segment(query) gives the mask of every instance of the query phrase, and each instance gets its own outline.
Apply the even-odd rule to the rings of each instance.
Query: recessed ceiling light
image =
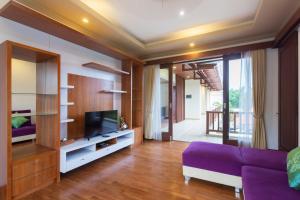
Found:
[[[189,44],[190,47],[194,47],[195,45],[193,42]]]
[[[82,21],[82,22],[87,23],[89,23],[89,20],[87,18],[83,18]]]
[[[179,13],[180,16],[184,16],[185,15],[185,11],[183,10],[182,9]]]
[[[176,66],[173,66],[173,69],[176,69]]]

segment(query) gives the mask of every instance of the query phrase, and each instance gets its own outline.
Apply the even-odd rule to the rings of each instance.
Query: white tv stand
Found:
[[[129,146],[134,143],[134,130],[125,130],[123,131],[119,131],[114,133],[106,134],[110,136],[108,137],[99,136],[88,139],[84,138],[77,140],[73,143],[65,146],[62,146],[60,150],[60,172],[65,173],[88,163],[105,156],[110,154],[116,151]]]

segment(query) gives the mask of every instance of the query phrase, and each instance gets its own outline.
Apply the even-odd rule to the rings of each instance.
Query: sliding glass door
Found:
[[[161,126],[162,140],[165,141],[170,141],[172,140],[173,132],[173,106],[172,108],[173,100],[173,74],[172,65],[167,64],[169,65],[162,65],[160,68],[160,96],[161,122]]]
[[[241,54],[237,54],[223,57],[224,65],[224,106],[223,118],[224,116],[223,127],[224,125],[223,143],[244,146],[249,146],[251,145],[253,130],[254,121],[253,110],[253,96],[252,71],[250,55],[246,52],[242,57]]]

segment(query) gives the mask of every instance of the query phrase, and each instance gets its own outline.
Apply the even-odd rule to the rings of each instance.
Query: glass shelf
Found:
[[[44,112],[40,113],[16,113],[12,114],[12,117],[18,117],[22,116],[22,117],[37,116],[43,116],[56,115],[59,113],[57,112]]]
[[[17,95],[58,95],[57,93],[53,94],[55,93],[50,94],[42,93],[38,93],[24,92],[12,92],[12,94]]]

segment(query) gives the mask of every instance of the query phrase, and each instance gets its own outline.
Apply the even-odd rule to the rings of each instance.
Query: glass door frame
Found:
[[[161,64],[160,67],[160,69],[168,69],[168,106],[169,107],[168,112],[168,132],[162,132],[162,141],[172,141],[173,139],[173,64]]]
[[[239,141],[230,139],[229,135],[230,131],[230,119],[229,100],[229,69],[229,64],[230,60],[241,59],[241,53],[234,53],[236,54],[223,55],[223,144],[228,144],[238,146],[238,142]]]

